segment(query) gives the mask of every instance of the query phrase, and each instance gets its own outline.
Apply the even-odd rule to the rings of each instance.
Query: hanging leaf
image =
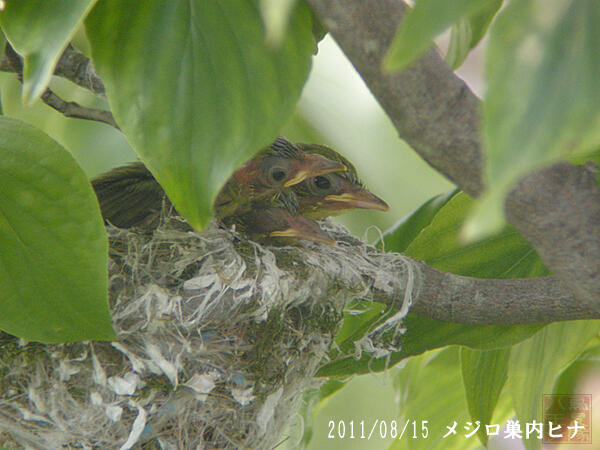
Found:
[[[30,340],[51,343],[93,339],[115,339],[108,311],[107,273],[108,245],[104,226],[95,196],[85,175],[68,152],[45,134],[31,126],[17,120],[0,117],[0,296],[0,329],[14,335]]]
[[[62,53],[97,0],[28,0],[26,1],[7,1],[5,9],[0,14],[0,24],[13,48],[24,58],[23,81],[23,103],[29,105],[39,98],[46,88],[54,71],[55,66]]]
[[[490,424],[502,390],[507,379],[508,365],[511,349],[507,348],[486,351],[474,350],[464,347],[460,351],[462,375],[469,412],[473,422],[478,421],[482,424]],[[479,439],[485,445],[489,439],[484,426],[482,425],[478,432]]]
[[[585,349],[585,345],[597,335],[600,330],[600,320],[593,321],[575,321],[550,324],[531,339],[515,346],[512,350],[509,365],[509,374],[507,384],[513,399],[513,404],[518,418],[521,423],[542,422],[542,408],[543,394],[552,393],[554,382],[563,370]],[[541,441],[536,439],[523,440],[527,450],[540,449]]]
[[[532,170],[572,153],[597,148],[600,143],[600,90],[597,83],[600,78],[600,60],[598,56],[600,45],[600,2],[593,0],[549,0],[542,3],[531,0],[524,0],[510,3],[499,15],[491,31],[486,65],[488,90],[483,107],[485,121],[483,134],[488,164],[486,171],[489,189],[466,229],[467,236],[476,237],[496,230],[503,225],[503,207],[505,195],[517,179]]]
[[[461,19],[453,25],[451,32],[449,47],[446,56],[446,60],[452,69],[456,69],[462,65],[468,54],[481,40],[486,33],[494,17],[502,5],[503,0],[490,0],[484,8]]]
[[[257,0],[195,0],[176,2],[164,0],[100,0],[87,20],[86,26],[95,66],[105,83],[107,95],[116,119],[132,146],[156,177],[179,212],[195,227],[200,228],[210,219],[212,199],[230,173],[260,148],[272,142],[293,111],[309,72],[311,55],[315,45],[312,35],[310,13],[304,4],[298,4],[290,18],[285,38],[276,50],[267,45]]]
[[[471,14],[480,10],[488,5],[492,0],[455,0],[451,2],[444,0],[419,0],[402,21],[384,60],[384,67],[391,71],[402,70],[428,50],[432,44],[432,40],[446,29]]]

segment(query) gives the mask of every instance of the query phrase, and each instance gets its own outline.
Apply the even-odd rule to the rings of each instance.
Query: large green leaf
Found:
[[[585,350],[560,374],[555,383],[553,392],[554,394],[565,395],[576,393],[577,387],[585,376],[592,370],[596,371],[599,367],[600,355],[600,338],[597,334],[586,346]]]
[[[422,260],[438,269],[462,275],[484,278],[511,278],[541,276],[549,273],[535,252],[515,230],[508,227],[496,235],[473,243],[465,244],[460,240],[460,231],[467,215],[475,202],[465,194],[452,192],[440,197],[434,197],[401,222],[393,231],[385,235],[386,250],[395,251],[406,247],[406,255]],[[350,340],[359,337],[346,332],[345,340],[339,341],[341,354],[333,354],[334,359],[319,370],[319,376],[339,376],[383,370],[407,357],[420,354],[428,350],[454,344],[463,345],[474,349],[489,350],[508,347],[529,338],[542,328],[543,324],[513,326],[484,326],[442,322],[410,313],[403,322],[407,332],[400,338],[401,350],[386,358],[377,359],[365,354],[358,359],[351,356],[352,348]],[[353,325],[363,330],[376,320],[381,321],[380,315],[364,314],[365,320],[372,322]]]
[[[483,278],[519,278],[545,276],[549,274],[536,252],[512,226],[507,226],[496,234],[474,242],[465,243],[461,238],[461,230],[468,214],[474,206],[476,202],[464,193],[460,193],[452,198],[435,217],[429,226],[422,231],[406,250],[406,255],[422,260],[439,270],[467,276]]]
[[[508,365],[511,350],[508,348],[486,351],[474,350],[463,347],[460,352],[462,373],[468,407],[472,421],[478,421],[482,424],[490,424],[501,392],[507,379]],[[483,425],[478,431],[479,438],[483,444],[487,444],[488,436]]]
[[[573,321],[569,322],[550,324],[531,339],[517,345],[512,350],[509,365],[509,374],[507,384],[512,396],[514,408],[521,423],[542,422],[542,396],[553,392],[553,386],[556,379],[563,370],[585,349],[585,345],[600,332],[600,321]],[[542,442],[536,439],[524,440],[524,444],[527,449],[539,449]]]
[[[276,50],[266,44],[263,25],[256,0],[195,0],[174,2],[165,0],[100,0],[88,18],[86,26],[95,66],[105,82],[107,94],[116,119],[132,146],[159,181],[180,213],[195,227],[202,227],[209,220],[211,202],[223,182],[239,164],[260,148],[270,143],[291,114],[308,74],[314,45],[310,12],[303,3],[299,3],[290,18],[285,39]]]
[[[508,395],[501,395],[497,408],[488,422],[480,422],[479,430],[474,418],[470,415],[464,393],[461,387],[463,374],[458,354],[465,349],[451,347],[438,351],[432,351],[411,359],[398,370],[394,383],[401,413],[405,417],[400,426],[404,427],[408,417],[409,425],[402,439],[397,440],[390,448],[395,449],[413,448],[418,449],[429,448],[453,449],[481,448],[477,438],[480,433],[485,433],[485,425],[489,423],[501,424],[513,414]],[[424,439],[419,433],[422,429],[422,420],[427,420],[428,437]],[[456,422],[456,435],[451,434],[444,438],[449,429]],[[414,428],[418,431],[415,437]],[[412,424],[414,419],[416,427]]]
[[[0,14],[0,24],[13,48],[24,58],[23,83],[23,100],[24,104],[30,104],[34,101],[43,93],[49,82],[57,62],[63,51],[96,1],[96,0],[29,0],[25,1],[7,1],[5,9]]]
[[[46,135],[33,127],[17,120],[1,117],[0,123],[0,250],[0,329],[26,339],[49,343],[94,339],[114,339],[108,311],[107,275],[107,238],[97,202],[88,180],[69,153]]]
[[[390,70],[401,70],[422,55],[432,44],[432,40],[439,34],[462,18],[481,10],[494,0],[456,0],[452,1],[442,0],[418,0],[412,10],[410,10],[400,25],[398,31],[391,44],[384,61],[384,66]]]
[[[475,429],[475,425],[468,430],[464,428],[470,420],[464,393],[460,387],[462,381],[459,359],[459,348],[451,347],[435,353],[431,352],[412,359],[399,371],[394,381],[394,386],[398,392],[400,418],[399,423],[399,431],[403,430],[408,420],[408,425],[401,438],[396,440],[389,449],[467,449],[476,447],[478,443],[476,436],[464,436]],[[448,431],[447,427],[452,426],[456,422],[456,434],[443,437]]]
[[[431,198],[401,220],[390,229],[385,232],[383,237],[384,249],[388,251],[405,252],[410,244],[424,228],[430,224],[436,215],[459,191],[457,188],[447,193],[440,194]]]
[[[600,143],[600,90],[597,83],[600,78],[600,26],[600,3],[596,0],[550,0],[543,2],[531,0],[523,0],[510,3],[499,15],[491,31],[486,67],[488,83],[488,90],[484,103],[484,139],[488,163],[486,174],[490,191],[482,202],[468,228],[468,235],[477,236],[498,228],[502,223],[504,197],[514,182],[524,174],[569,153],[586,150]]]

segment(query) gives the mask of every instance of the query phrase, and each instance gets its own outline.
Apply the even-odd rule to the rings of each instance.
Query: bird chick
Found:
[[[262,150],[241,167],[234,172],[217,195],[213,205],[215,216],[226,224],[230,223],[229,217],[242,214],[249,211],[253,202],[262,198],[276,195],[284,189],[299,184],[308,178],[346,170],[344,164],[337,160],[331,160],[319,153],[305,153],[293,144],[282,137],[278,137],[276,141],[267,148]]]
[[[244,234],[254,241],[282,244],[294,243],[300,240],[309,240],[334,245],[335,241],[312,220],[298,214],[298,206],[296,197],[291,191],[287,189],[272,197],[266,197],[253,203],[251,208],[243,214],[232,216],[231,221],[236,230]]]
[[[387,203],[366,189],[358,177],[356,169],[350,161],[332,149],[323,145],[299,143],[295,145],[306,154],[318,154],[332,161],[336,161],[346,167],[347,171],[323,174],[308,178],[301,183],[293,187],[293,191],[297,197],[300,213],[306,217],[316,219],[337,215],[356,208],[384,211],[390,210]]]
[[[104,220],[120,228],[151,226],[156,223],[164,203],[171,206],[163,189],[141,160],[127,165],[116,168],[93,179],[92,185],[97,197]]]
[[[216,218],[227,225],[232,222],[229,217],[245,213],[250,209],[253,202],[264,197],[274,196],[283,189],[293,186],[310,177],[346,170],[342,162],[330,160],[320,154],[306,154],[284,138],[280,136],[274,143],[259,152],[245,164],[234,172],[217,195],[213,207]],[[138,161],[128,165],[114,169],[92,180],[92,184],[97,196],[104,219],[117,227],[126,228],[134,226],[154,227],[164,204],[171,207],[163,189],[143,163]]]

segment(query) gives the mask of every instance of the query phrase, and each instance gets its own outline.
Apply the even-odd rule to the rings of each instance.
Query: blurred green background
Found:
[[[355,211],[335,219],[348,227],[353,234],[372,242],[384,231],[431,196],[451,189],[452,185],[424,162],[401,141],[391,123],[353,68],[331,38],[327,37],[320,43],[318,53],[313,60],[313,68],[295,114],[281,133],[293,141],[322,143],[332,147],[349,158],[356,166],[362,179],[370,190],[387,201],[391,208],[389,212]],[[20,86],[13,74],[0,73],[0,88],[4,113],[31,123],[44,131],[70,151],[90,178],[117,166],[135,160],[136,156],[123,136],[111,127],[100,123],[65,118],[39,101],[30,108],[23,108],[20,101]],[[309,449],[374,449],[387,448],[390,442],[377,439],[368,442],[364,440],[327,440],[329,419],[371,423],[377,418],[391,420],[398,417],[391,385],[392,373],[357,377],[320,407],[313,424],[313,437]],[[108,104],[69,82],[55,77],[50,87],[64,98],[90,107],[107,108]],[[285,446],[295,448],[299,427],[295,426]]]

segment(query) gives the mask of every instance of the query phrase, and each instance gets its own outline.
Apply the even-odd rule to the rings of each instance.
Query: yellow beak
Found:
[[[366,190],[362,190],[357,193],[345,193],[337,195],[329,195],[324,198],[324,201],[329,202],[339,202],[347,204],[353,208],[369,209],[374,210],[385,211],[389,211],[389,205],[378,197]]]

